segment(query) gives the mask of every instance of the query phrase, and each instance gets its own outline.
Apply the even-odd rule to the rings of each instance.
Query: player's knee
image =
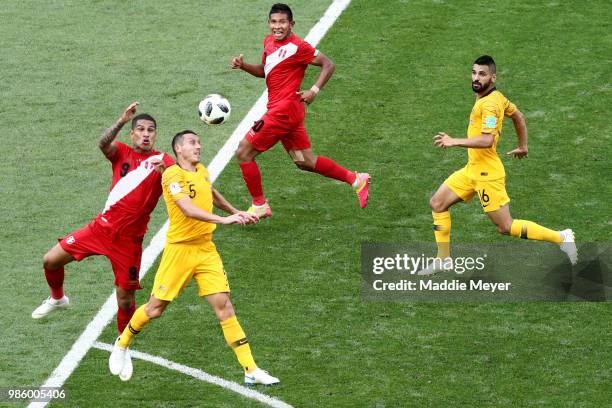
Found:
[[[131,309],[131,308],[134,303],[134,295],[129,293],[125,293],[121,294],[118,293],[117,300],[118,306],[120,309],[127,310]]]
[[[118,308],[125,310],[129,310],[131,308],[131,304],[132,304],[131,300],[124,298],[118,298],[117,300]]]
[[[50,267],[51,260],[49,258],[48,254],[45,254],[43,257],[42,262],[43,260],[43,267],[46,268],[46,269]]]
[[[241,141],[235,154],[236,159],[241,163],[252,161],[252,159],[253,159],[251,150],[249,146],[245,140],[244,140],[242,141]]]
[[[236,159],[241,163],[243,163],[249,161],[248,158],[249,157],[245,154],[244,150],[241,150],[240,147],[239,147],[235,155]]]
[[[512,222],[505,222],[501,223],[497,223],[496,226],[499,233],[505,235],[510,235],[511,227]]]
[[[56,257],[55,257],[51,254],[51,250],[43,256],[43,265],[45,269],[51,269],[51,270],[59,268],[61,265],[58,264]]]
[[[215,313],[219,321],[223,321],[228,319],[232,317],[235,313],[231,302],[228,296],[227,298],[215,305]]]
[[[438,198],[435,195],[430,198],[429,205],[433,212],[444,212],[446,209],[442,200]]]
[[[294,160],[295,165],[301,170],[306,171],[314,171],[314,163],[312,163],[307,160]]]

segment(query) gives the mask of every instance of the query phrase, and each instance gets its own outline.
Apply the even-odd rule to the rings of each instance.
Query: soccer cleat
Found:
[[[432,275],[440,272],[449,271],[453,270],[453,262],[452,258],[448,257],[443,259],[439,258],[435,258],[433,262],[427,265],[427,267],[416,272],[417,275],[422,276]]]
[[[123,367],[120,373],[119,374],[119,378],[123,381],[127,381],[131,379],[133,372],[133,366],[129,349],[126,349]]]
[[[247,213],[258,216],[260,219],[265,218],[272,216],[272,211],[267,201],[262,205],[258,205],[252,204],[250,208],[247,211]]]
[[[566,253],[572,265],[576,264],[578,260],[578,251],[575,242],[575,237],[573,232],[571,229],[567,229],[559,232],[564,241],[560,245],[561,250]]]
[[[131,358],[129,355],[127,348],[123,348],[119,346],[119,338],[117,338],[113,346],[113,349],[109,358],[109,368],[110,372],[114,375],[120,375],[124,368],[127,359],[129,359],[129,363],[131,367]],[[130,375],[131,378],[131,372]]]
[[[280,381],[279,379],[272,376],[266,371],[259,368],[256,368],[252,373],[248,374],[245,373],[244,379],[245,385],[249,386],[253,386],[257,384],[261,384],[266,386],[277,385]]]
[[[370,175],[367,173],[357,173],[356,176],[357,177],[354,188],[359,199],[359,204],[362,209],[366,207],[368,201],[369,191],[369,187],[371,179]]]
[[[45,317],[54,312],[68,308],[70,304],[68,296],[63,296],[60,300],[49,297],[43,301],[41,305],[34,310],[31,315],[33,319],[39,319]]]

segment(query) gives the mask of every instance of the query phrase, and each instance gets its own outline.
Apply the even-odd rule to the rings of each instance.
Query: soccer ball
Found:
[[[199,116],[202,121],[209,125],[218,125],[224,123],[230,117],[231,109],[229,101],[219,94],[209,94],[199,103],[198,110]]]

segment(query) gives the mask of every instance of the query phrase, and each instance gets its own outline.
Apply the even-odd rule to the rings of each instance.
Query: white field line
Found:
[[[61,387],[73,372],[104,329],[115,315],[117,307],[115,291],[114,290],[96,315],[57,366],[41,387]],[[216,155],[208,166],[211,182],[214,182],[231,159],[240,141],[252,125],[265,111],[267,100],[267,91],[264,92],[236,128],[230,137]],[[344,10],[350,5],[351,0],[335,0],[326,11],[324,15],[312,28],[305,38],[314,48]],[[143,251],[140,275],[140,281],[144,277],[163,249],[168,225],[168,220],[163,227],[156,233],[148,247]],[[32,402],[27,407],[32,408],[41,408],[46,406],[49,402]]]
[[[293,408],[292,406],[280,400],[262,393],[258,392],[251,388],[246,387],[234,382],[226,380],[220,377],[214,376],[199,369],[190,367],[156,356],[130,349],[130,357],[153,363],[171,370],[174,370],[202,381],[225,388],[248,398],[256,400],[266,405],[276,408]],[[111,344],[97,342],[93,343],[93,347],[101,350],[111,352],[113,347]]]

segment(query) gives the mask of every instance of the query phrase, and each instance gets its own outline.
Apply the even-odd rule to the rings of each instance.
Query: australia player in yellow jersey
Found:
[[[220,323],[225,339],[236,355],[245,372],[244,380],[247,385],[261,384],[266,385],[276,384],[280,381],[255,365],[247,338],[237,319],[229,295],[230,289],[221,259],[212,240],[212,236],[217,224],[250,224],[258,222],[258,217],[236,209],[212,186],[207,169],[199,162],[201,148],[198,135],[194,131],[186,130],[176,134],[171,142],[178,163],[167,168],[162,177],[163,194],[169,217],[169,227],[166,246],[157,272],[149,301],[135,312],[128,325],[115,342],[109,361],[110,372],[125,381],[132,377],[133,368],[128,348],[134,337],[153,319],[160,317],[170,302],[177,298],[191,280],[195,280],[199,288],[199,295],[207,300],[212,307]],[[213,206],[232,214],[224,217],[213,214]]]
[[[452,269],[452,259],[450,253],[451,218],[449,208],[458,202],[471,200],[474,195],[478,195],[483,210],[495,225],[500,233],[526,239],[546,241],[559,244],[561,249],[567,254],[572,264],[577,263],[577,251],[572,230],[554,231],[528,220],[513,219],[510,213],[509,204],[510,200],[505,189],[505,171],[496,149],[501,133],[504,117],[508,117],[512,120],[518,140],[518,146],[506,154],[522,159],[528,155],[528,132],[523,114],[495,87],[496,79],[496,66],[492,57],[485,55],[477,58],[472,67],[472,88],[476,95],[476,101],[470,115],[467,138],[454,138],[445,133],[441,132],[434,136],[434,144],[440,148],[463,147],[468,149],[468,164],[447,178],[430,199],[430,206],[432,210],[435,237],[438,247],[437,261],[418,273],[429,274],[441,270]]]

